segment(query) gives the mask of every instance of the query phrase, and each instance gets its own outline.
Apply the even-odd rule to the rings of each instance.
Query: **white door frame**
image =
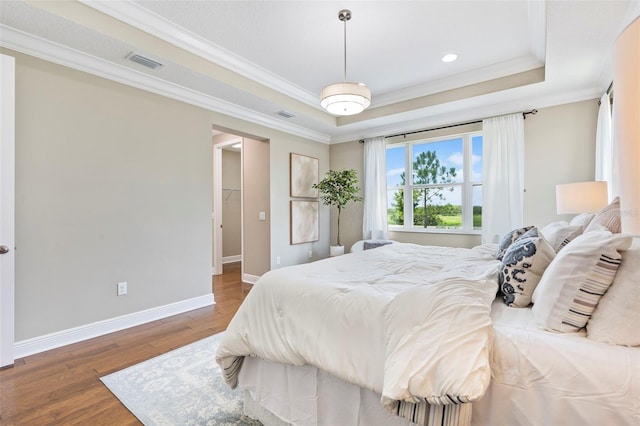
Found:
[[[243,142],[243,138],[237,137],[224,142],[214,144],[214,155],[213,204],[213,231],[214,237],[213,246],[214,256],[213,275],[219,275],[223,273],[223,256],[222,249],[223,245],[222,220],[222,152],[223,148],[231,146],[235,144]],[[243,220],[241,219],[241,240],[243,240]],[[242,186],[242,149],[241,151],[241,190]],[[243,261],[243,241],[241,243],[241,256]],[[243,211],[242,206],[242,196],[241,199],[241,216]],[[242,262],[242,269],[244,272],[244,262]]]
[[[14,364],[14,353],[15,333],[14,329],[15,297],[15,138],[15,58],[5,55],[0,55],[0,199],[0,245],[8,248],[8,252],[0,255],[0,368]]]

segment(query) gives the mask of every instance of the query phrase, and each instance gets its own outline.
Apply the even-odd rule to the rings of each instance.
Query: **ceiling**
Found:
[[[21,1],[1,0],[0,5],[0,45],[223,113],[325,143],[332,143],[413,130],[599,97],[610,83],[612,46],[620,31],[640,15],[640,0],[600,1],[341,1],[138,1]],[[319,107],[319,93],[324,86],[344,80],[343,23],[338,20],[338,11],[351,8],[353,17],[347,24],[347,80],[365,83],[372,91],[372,105],[360,115],[336,118]],[[154,71],[125,59],[132,51],[164,64]],[[453,63],[443,63],[440,58],[450,52],[459,56]],[[295,116],[287,118],[277,114],[283,110]]]

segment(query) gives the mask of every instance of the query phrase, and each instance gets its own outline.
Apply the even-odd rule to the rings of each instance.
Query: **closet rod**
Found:
[[[406,132],[390,135],[382,136],[386,139],[400,136],[404,136],[426,132],[456,127],[472,124],[480,123],[484,120],[480,119],[478,120],[472,121],[454,124],[433,128],[418,130],[416,131]],[[537,109],[533,109],[530,111],[522,112],[523,118],[526,119],[526,116],[530,114],[533,115],[537,114]],[[364,144],[364,138],[358,141]]]

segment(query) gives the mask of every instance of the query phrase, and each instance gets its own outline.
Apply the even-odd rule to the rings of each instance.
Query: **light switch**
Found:
[[[266,220],[266,213],[264,211],[260,211],[259,214],[259,220],[264,221]]]

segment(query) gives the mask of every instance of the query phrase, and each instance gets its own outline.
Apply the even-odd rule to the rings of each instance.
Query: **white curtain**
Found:
[[[617,176],[617,166],[614,162],[614,143],[612,127],[612,119],[609,95],[605,93],[601,98],[597,124],[595,165],[595,181],[606,181],[608,185],[609,202],[618,194],[616,178]]]
[[[387,224],[387,201],[386,178],[386,148],[385,141],[383,137],[366,139],[364,145],[364,195],[363,218],[363,239],[388,239]]]
[[[483,120],[483,189],[482,242],[499,242],[506,233],[516,228],[523,226],[524,182],[524,119],[522,113],[517,113]]]

